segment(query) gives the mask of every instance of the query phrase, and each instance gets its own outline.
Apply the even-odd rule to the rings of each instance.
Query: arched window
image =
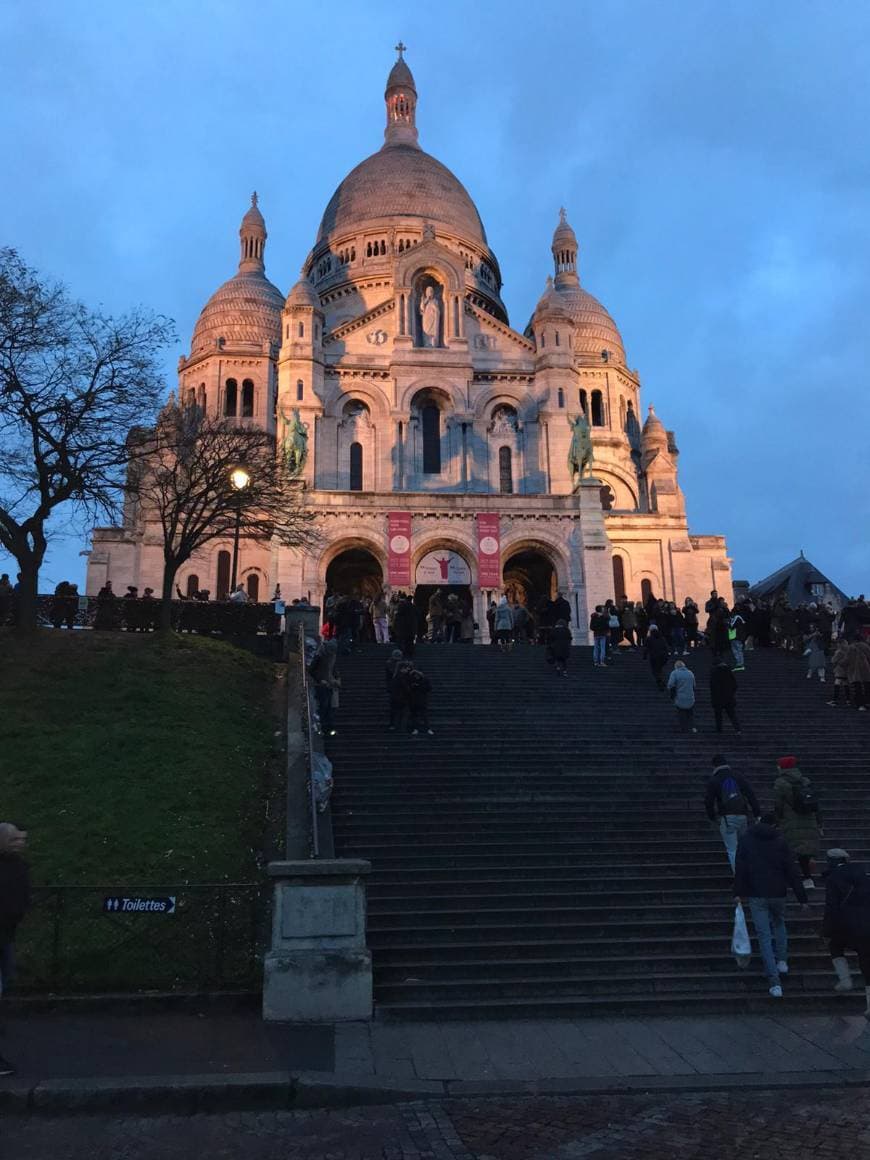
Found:
[[[587,391],[584,389],[579,389],[579,401],[582,412],[586,415],[588,421],[588,400]]]
[[[546,334],[542,330],[540,337],[540,344],[543,349],[546,345]]]
[[[296,389],[296,395],[297,401],[302,401],[304,397],[304,384],[302,380],[297,380]]]
[[[197,574],[191,574],[187,577],[186,586],[186,595],[188,598],[192,598],[196,596],[199,590],[199,579]]]
[[[246,378],[242,385],[241,412],[241,416],[249,418],[254,416],[254,385],[252,380]]]
[[[555,344],[557,347],[560,346],[560,333],[557,329],[555,332]]]
[[[626,408],[624,396],[620,396],[619,401],[620,425],[620,430],[624,432],[626,420]]]
[[[358,442],[354,442],[350,445],[349,454],[349,489],[353,491],[363,491],[363,446]]]
[[[216,585],[215,598],[218,600],[225,600],[229,593],[231,573],[231,556],[229,550],[222,550],[218,552]]]
[[[207,400],[206,387],[204,383],[201,383],[198,389],[197,398],[197,404],[203,412],[206,410],[206,404]]]
[[[423,461],[422,470],[424,474],[441,474],[441,450],[440,409],[433,403],[428,403],[421,409],[421,417],[423,452]]]
[[[645,605],[652,596],[652,585],[650,580],[646,578],[641,580],[641,595],[642,601]]]
[[[565,401],[564,390],[561,388],[559,388],[557,394],[558,408],[565,408]]]
[[[603,398],[601,390],[593,390],[591,397],[592,415],[591,422],[593,426],[605,426]]]
[[[298,324],[298,338],[304,338],[304,323],[300,321]]]
[[[619,602],[626,594],[626,590],[624,568],[624,562],[621,556],[614,554],[612,558],[613,577],[614,585],[614,599]]]
[[[247,594],[250,600],[256,604],[259,600],[259,575],[254,572],[250,572],[246,578],[246,584]]]
[[[187,407],[192,407],[196,405],[196,392],[195,388],[188,388],[185,393],[185,399]]]
[[[512,452],[509,446],[503,446],[499,448],[499,489],[502,494],[513,494],[512,458]]]
[[[235,379],[227,379],[225,386],[225,397],[224,414],[228,417],[235,417],[237,413],[237,383]]]

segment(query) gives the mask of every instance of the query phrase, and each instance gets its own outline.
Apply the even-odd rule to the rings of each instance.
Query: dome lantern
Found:
[[[239,271],[264,271],[264,252],[267,235],[264,218],[258,206],[258,196],[255,191],[251,196],[251,206],[243,217],[239,231],[240,243]]]
[[[403,56],[406,47],[401,41],[395,46],[399,56],[392,68],[388,78],[385,93],[386,113],[385,146],[401,144],[418,147],[418,134],[415,118],[417,95],[413,76]]]
[[[565,208],[560,208],[560,221],[554,233],[552,244],[552,250],[555,267],[555,286],[559,289],[570,286],[579,286],[579,280],[577,264],[578,250],[578,245],[575,233],[568,222]]]

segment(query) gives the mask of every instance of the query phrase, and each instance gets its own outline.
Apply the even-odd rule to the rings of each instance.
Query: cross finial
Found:
[[[400,40],[395,47],[395,49],[399,55],[399,60],[403,59],[403,52],[407,50],[407,46]]]
[[[251,201],[252,207],[258,207],[258,195],[256,191],[254,191],[251,196]]]
[[[560,219],[560,224],[564,224],[566,221],[566,211],[564,207],[560,207],[559,211]]]

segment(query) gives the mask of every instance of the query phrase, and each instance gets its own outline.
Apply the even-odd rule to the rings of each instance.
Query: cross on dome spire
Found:
[[[385,94],[386,112],[385,147],[396,145],[409,145],[417,148],[418,136],[415,120],[415,114],[417,95],[413,76],[403,56],[406,47],[401,39],[395,47],[399,57],[394,64],[388,77]]]
[[[252,207],[257,208],[258,206],[258,195],[255,190],[251,195],[251,203]]]

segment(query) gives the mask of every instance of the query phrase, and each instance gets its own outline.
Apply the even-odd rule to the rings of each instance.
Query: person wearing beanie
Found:
[[[844,953],[847,948],[856,951],[860,970],[864,979],[866,1004],[864,1014],[870,1020],[870,880],[864,870],[851,864],[849,852],[841,848],[834,848],[827,851],[828,870],[826,876],[825,910],[822,935],[829,940],[829,950],[837,980],[834,990],[839,993],[847,993],[853,989],[852,975]]]
[[[734,881],[734,895],[752,915],[771,998],[783,998],[782,977],[788,974],[788,946],[785,919],[785,905],[789,885],[803,908],[807,908],[808,900],[793,854],[776,827],[776,818],[771,814],[764,814],[757,825],[747,830],[738,840]]]
[[[785,756],[777,760],[778,776],[774,783],[774,809],[778,823],[789,846],[797,857],[802,871],[804,888],[810,890],[816,888],[812,877],[814,860],[818,852],[820,836],[824,833],[819,805],[809,779],[803,775],[794,756]]]

